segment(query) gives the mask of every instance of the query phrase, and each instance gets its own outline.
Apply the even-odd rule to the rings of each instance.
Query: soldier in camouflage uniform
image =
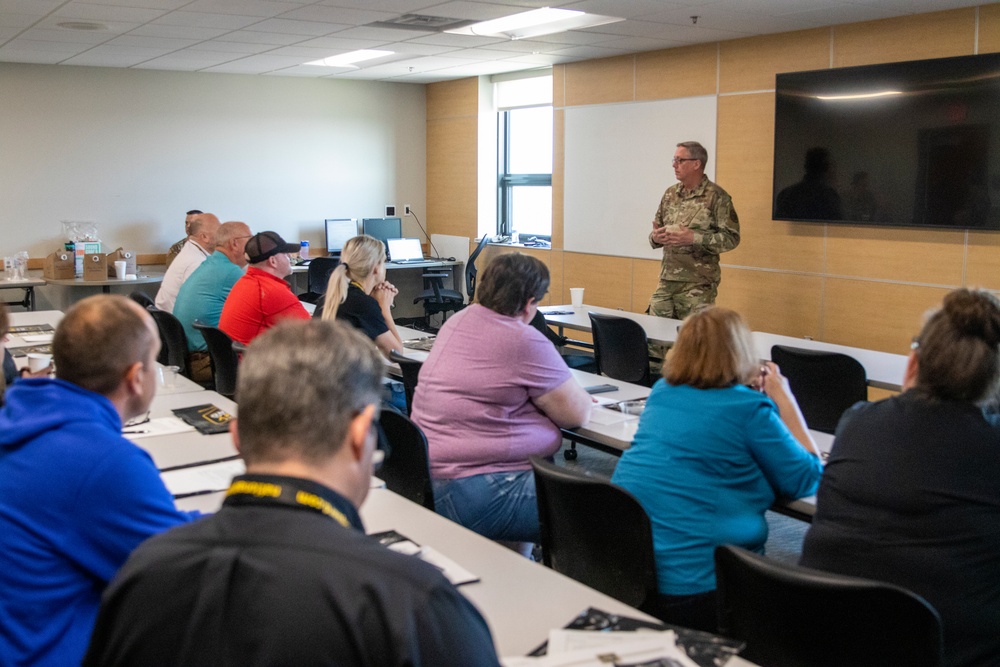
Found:
[[[185,237],[171,246],[168,250],[166,258],[166,265],[168,268],[181,250],[191,234],[190,224],[196,216],[204,213],[199,210],[191,210],[186,213],[185,224]]]
[[[707,179],[704,174],[708,153],[698,142],[684,142],[677,145],[672,163],[678,183],[667,189],[662,198],[652,225],[649,241],[653,248],[664,248],[659,284],[649,303],[649,313],[656,316],[683,319],[698,305],[714,303],[720,278],[719,254],[736,248],[740,239],[739,221],[730,196],[721,188]]]

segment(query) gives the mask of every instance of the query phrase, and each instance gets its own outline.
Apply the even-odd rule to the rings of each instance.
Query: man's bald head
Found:
[[[229,221],[220,226],[216,235],[216,249],[226,255],[231,262],[241,267],[245,266],[247,262],[244,252],[247,240],[253,235],[249,227],[245,222],[235,221]]]
[[[220,226],[220,221],[216,215],[209,213],[202,213],[193,217],[189,225],[189,237],[195,241],[203,248],[209,250],[215,247],[216,243],[216,235]]]
[[[53,340],[53,356],[59,378],[93,392],[107,396],[119,388],[131,367],[138,362],[145,364],[150,358],[154,348],[159,349],[159,335],[151,316],[136,303],[122,296],[101,294],[83,299],[69,309],[57,327]]]

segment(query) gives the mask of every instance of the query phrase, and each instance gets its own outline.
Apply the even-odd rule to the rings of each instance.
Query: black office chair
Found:
[[[791,390],[797,401],[809,428],[828,433],[834,433],[841,416],[849,408],[858,402],[867,400],[867,380],[864,367],[852,357],[838,353],[810,350],[775,344],[771,349],[771,360],[778,365],[783,375],[788,379]]]
[[[741,657],[765,667],[883,667],[887,665],[905,665],[909,667],[939,667],[942,662],[942,632],[939,615],[924,599],[905,589],[889,584],[783,564],[728,544],[715,550],[719,633],[748,643]]]
[[[543,562],[546,566],[634,607],[641,608],[657,594],[656,566],[650,521],[641,505],[630,493],[604,479],[577,470],[561,467],[539,457],[532,457],[538,505]]]
[[[238,368],[238,357],[233,348],[232,339],[220,329],[195,320],[192,326],[201,332],[206,342],[210,358],[215,391],[231,399],[235,397]]]
[[[470,304],[474,301],[478,270],[476,266],[476,261],[491,238],[484,233],[476,248],[472,253],[467,261],[465,269],[466,291]]]
[[[234,352],[236,352],[238,357],[244,353],[245,353],[248,348],[248,345],[238,341],[232,340],[232,348]]]
[[[541,332],[556,347],[566,364],[571,368],[591,373],[598,373],[597,365],[593,354],[580,349],[568,348],[568,338],[554,332],[547,324],[544,315],[541,311],[537,311],[529,324]]]
[[[190,378],[190,367],[187,359],[189,351],[187,339],[183,326],[179,320],[169,312],[160,310],[152,306],[147,309],[157,326],[161,341],[161,348],[157,361],[164,365],[177,366],[181,375]]]
[[[460,291],[444,288],[444,280],[450,277],[451,273],[443,271],[429,271],[422,274],[424,289],[414,300],[413,304],[423,303],[424,311],[424,320],[429,325],[431,315],[442,314],[445,321],[448,313],[460,311],[465,305],[464,297]]]
[[[591,319],[596,363],[600,373],[617,380],[648,386],[652,384],[648,352],[648,341],[644,330],[640,324],[628,318],[591,313],[588,314]]]
[[[139,304],[141,307],[146,308],[155,307],[155,303],[153,299],[143,292],[137,290],[132,292],[128,296],[128,298]]]
[[[330,275],[333,271],[340,263],[339,258],[333,257],[316,257],[310,261],[307,271],[307,283],[308,291],[298,296],[300,301],[315,304],[318,300],[326,291]]]
[[[418,375],[423,362],[415,359],[410,358],[393,350],[390,354],[390,360],[398,364],[401,370],[407,408],[407,415],[412,412],[413,397],[418,381]]]
[[[430,479],[426,437],[418,426],[407,417],[391,409],[383,409],[380,416],[380,428],[387,444],[385,461],[375,475],[385,482],[388,489],[404,497],[433,511],[434,507],[433,490]]]

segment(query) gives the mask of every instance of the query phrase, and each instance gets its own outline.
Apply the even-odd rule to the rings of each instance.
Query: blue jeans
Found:
[[[539,523],[534,476],[532,470],[516,472],[484,474],[455,479],[433,479],[436,512],[490,539],[515,542],[539,542]]]

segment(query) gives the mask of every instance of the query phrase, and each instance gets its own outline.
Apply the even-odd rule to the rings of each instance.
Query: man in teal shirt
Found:
[[[215,251],[183,283],[178,293],[173,312],[183,326],[187,336],[193,379],[210,379],[211,375],[207,345],[200,331],[192,327],[195,320],[217,327],[224,303],[233,285],[243,274],[247,262],[244,252],[245,246],[252,233],[246,223],[233,221],[222,224],[218,230]]]

